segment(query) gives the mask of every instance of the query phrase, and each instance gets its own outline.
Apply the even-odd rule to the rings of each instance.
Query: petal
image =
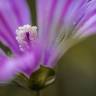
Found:
[[[8,81],[13,78],[14,75],[16,75],[17,69],[16,59],[14,62],[11,60],[10,60],[5,56],[0,55],[0,83],[5,83],[8,79]]]
[[[18,51],[18,44],[16,40],[16,30],[20,25],[29,24],[30,24],[30,20],[31,22],[30,17],[29,8],[28,8],[26,0],[0,0],[0,40],[2,41],[12,48],[13,51]]]
[[[81,8],[85,3],[87,0],[77,0],[79,1],[75,0],[47,0],[49,1],[41,0],[37,0],[37,10],[38,22],[40,37],[44,39],[43,40],[47,39],[51,36],[50,40],[52,43],[52,40],[51,40],[53,37],[53,39],[55,38],[54,35],[57,36],[55,35],[59,34],[61,29],[66,25],[70,25],[70,23],[73,24],[72,20],[73,21],[75,22],[74,19],[76,20],[78,19],[74,17],[77,15],[78,15],[77,17],[79,16],[80,18],[81,13],[80,15],[81,11]],[[57,29],[58,27],[58,31]]]
[[[46,0],[48,1],[44,0],[37,0],[37,13],[38,19],[39,33],[41,34],[39,34],[41,42],[43,42],[43,45],[45,53],[44,57],[45,62],[42,63],[44,63],[48,65],[49,65],[49,61],[51,65],[51,63],[53,59],[51,59],[55,57],[53,56],[59,56],[57,55],[53,55],[58,53],[60,52],[55,53],[58,49],[61,53],[60,47],[59,49],[56,47],[59,47],[64,43],[65,39],[69,37],[72,33],[73,27],[74,29],[74,24],[77,23],[84,14],[84,11],[86,7],[85,6],[88,0]],[[64,53],[63,51],[62,54]]]
[[[96,24],[96,0],[91,0],[87,5],[87,7],[85,13],[85,14],[77,25],[75,29],[77,30],[74,30],[78,32],[77,33],[75,36],[78,36],[82,38],[82,37],[86,37],[91,35],[96,34],[96,26],[95,28]]]
[[[14,78],[14,76],[20,72],[24,73],[24,74],[29,76],[29,74],[27,74],[29,71],[28,69],[30,69],[31,73],[34,69],[33,67],[34,63],[34,58],[33,54],[29,55],[29,53],[27,53],[21,56],[19,56],[12,58],[14,57],[10,58],[9,58],[4,55],[0,55],[0,83],[6,83]],[[28,72],[26,73],[25,69],[26,70],[28,70]]]

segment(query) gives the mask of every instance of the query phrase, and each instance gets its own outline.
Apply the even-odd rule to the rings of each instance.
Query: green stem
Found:
[[[40,91],[37,91],[36,94],[36,96],[40,96]]]

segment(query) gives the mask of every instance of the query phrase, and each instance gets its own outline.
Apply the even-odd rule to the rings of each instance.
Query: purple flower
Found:
[[[83,38],[95,34],[96,28],[96,2],[95,0],[91,0],[89,3],[88,0],[36,0],[37,18],[37,25],[33,26],[32,26],[31,22],[29,9],[26,2],[28,0],[0,0],[0,41],[2,42],[12,50],[13,54],[9,57],[3,53],[1,49],[0,52],[0,80],[3,81],[9,80],[14,77],[14,76],[20,72],[25,73],[28,77],[34,71],[39,68],[40,64],[41,65],[48,67],[52,67],[52,68],[56,65],[58,61],[71,46]]]

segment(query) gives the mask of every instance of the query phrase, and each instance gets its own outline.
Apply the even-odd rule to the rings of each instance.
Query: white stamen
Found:
[[[27,24],[27,25],[22,26],[18,27],[17,31],[16,29],[16,36],[17,34],[16,39],[18,41],[20,49],[23,51],[25,51],[23,50],[29,47],[29,46],[33,46],[32,45],[37,38],[37,27],[36,26],[32,26]]]

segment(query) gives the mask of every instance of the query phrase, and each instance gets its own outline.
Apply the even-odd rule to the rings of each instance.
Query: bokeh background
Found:
[[[96,35],[93,36],[89,37],[83,40],[82,41],[75,45],[67,51],[58,63],[57,67],[56,68],[56,76],[57,78],[55,83],[47,88],[43,90],[42,89],[41,96],[96,96]],[[0,86],[0,96],[34,96],[36,95],[35,92],[23,89],[17,86],[16,84],[12,83],[11,84],[3,86]],[[36,13],[35,0],[27,0],[30,8],[31,14],[32,12],[32,17],[33,25],[36,25]]]

